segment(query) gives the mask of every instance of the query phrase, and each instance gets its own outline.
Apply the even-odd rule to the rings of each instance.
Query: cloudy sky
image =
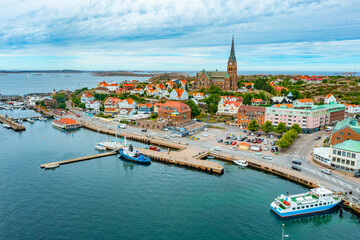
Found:
[[[359,0],[180,0],[60,0],[0,0],[0,69],[9,70],[60,69],[99,70],[175,70],[194,71],[204,69],[212,70],[216,69],[225,70],[230,50],[231,36],[235,34],[235,46],[239,72],[256,70],[265,71],[347,71],[360,70],[360,25]]]

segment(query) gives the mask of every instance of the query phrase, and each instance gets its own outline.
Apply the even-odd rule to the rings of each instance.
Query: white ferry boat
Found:
[[[319,188],[311,189],[311,191],[306,193],[294,195],[282,195],[276,198],[271,204],[271,209],[281,217],[288,217],[300,215],[313,213],[328,210],[334,207],[341,202],[340,196],[336,195],[331,191],[325,188],[321,187]]]

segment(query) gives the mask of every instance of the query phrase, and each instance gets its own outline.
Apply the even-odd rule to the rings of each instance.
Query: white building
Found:
[[[347,140],[343,142],[332,146],[331,147],[330,153],[331,161],[331,165],[340,170],[352,172],[358,172],[360,168],[360,141],[351,140]]]
[[[335,97],[331,94],[327,94],[329,95],[325,96],[324,102],[325,104],[336,103],[337,102]]]
[[[135,108],[137,106],[137,102],[130,98],[126,99],[123,99],[119,100],[119,108]]]
[[[89,93],[85,92],[81,95],[81,103],[85,103],[89,101],[93,101],[95,100],[93,95]]]
[[[119,119],[127,119],[133,116],[137,113],[137,110],[133,108],[120,108],[118,113],[116,117]]]
[[[95,100],[93,101],[89,101],[85,103],[86,110],[87,109],[92,109],[96,111],[99,111],[99,109],[102,104],[100,101]]]
[[[119,85],[114,83],[109,83],[111,84],[107,84],[109,85],[105,87],[110,91],[115,92],[118,88],[119,90]]]
[[[222,115],[237,115],[238,113],[239,108],[242,104],[241,102],[231,101],[227,101],[223,103],[220,103],[219,101],[217,114]]]
[[[352,114],[356,114],[360,113],[360,105],[350,104],[343,104],[346,106],[345,111],[347,113]]]
[[[298,99],[293,101],[293,105],[302,106],[309,106],[314,105],[314,101],[313,100],[308,98],[303,98],[305,99]]]
[[[194,92],[193,95],[194,99],[198,100],[196,101],[203,100],[205,98],[203,93],[199,92]]]
[[[177,88],[179,89],[174,89],[171,91],[169,99],[174,100],[188,100],[188,94],[186,90],[185,89]]]
[[[231,96],[230,95],[226,96],[221,96],[220,99],[221,97],[219,104],[223,104],[228,101],[234,102],[238,102],[242,103],[243,101],[242,97],[235,96]]]

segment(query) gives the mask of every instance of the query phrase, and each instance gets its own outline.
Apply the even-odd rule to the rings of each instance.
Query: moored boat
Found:
[[[137,163],[146,165],[151,164],[151,162],[150,158],[144,155],[140,154],[138,150],[135,150],[131,144],[127,145],[126,141],[126,137],[125,139],[124,143],[124,147],[119,150],[120,156],[119,158],[129,161]]]
[[[156,146],[153,145],[149,147],[149,150],[158,151],[160,151],[160,149]]]
[[[293,216],[309,214],[330,210],[341,202],[341,197],[335,194],[331,191],[323,187],[311,189],[311,191],[303,194],[291,195],[287,194],[287,196],[283,195],[283,194],[275,199],[271,204],[271,209],[281,217],[291,217]]]
[[[234,160],[233,162],[238,165],[240,166],[247,167],[248,166],[248,162],[244,160]]]
[[[106,147],[99,143],[95,144],[95,149],[101,151],[105,151],[106,149]]]
[[[1,125],[6,128],[11,128],[11,126],[5,123]]]
[[[59,164],[57,163],[51,163],[47,164],[43,167],[46,169],[53,169],[59,167]]]

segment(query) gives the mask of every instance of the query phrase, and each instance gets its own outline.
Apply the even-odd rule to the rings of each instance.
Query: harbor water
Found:
[[[212,175],[179,167],[153,162],[149,167],[119,160],[118,156],[113,156],[65,165],[53,170],[40,169],[40,164],[95,154],[94,144],[99,141],[114,140],[112,137],[83,129],[72,132],[61,131],[52,127],[51,122],[35,121],[34,125],[24,122],[27,131],[17,132],[0,127],[0,239],[184,239],[281,239],[281,224],[286,223],[286,234],[292,239],[343,240],[358,239],[360,235],[360,219],[346,210],[341,217],[338,210],[328,214],[287,220],[279,219],[270,209],[270,204],[277,195],[284,193],[295,194],[305,192],[306,188],[275,176],[249,169],[244,169],[236,165],[220,162],[226,168],[223,176]],[[19,117],[26,117],[35,112],[15,110],[8,114]],[[146,146],[141,143],[134,142],[135,146]]]

